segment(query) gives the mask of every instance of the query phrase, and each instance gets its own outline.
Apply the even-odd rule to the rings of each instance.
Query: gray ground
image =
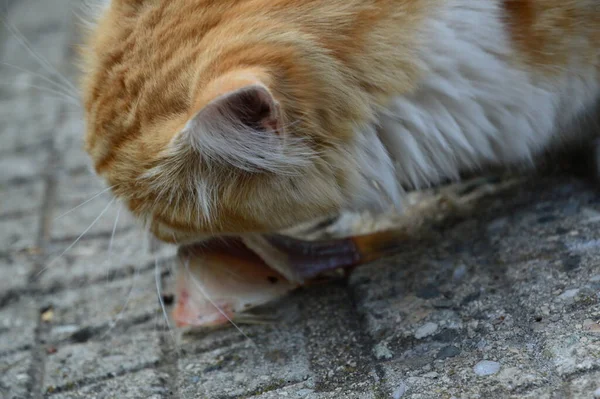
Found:
[[[78,244],[41,272],[91,224],[110,202],[106,194],[63,217],[55,219],[101,190],[103,186],[88,173],[87,158],[81,149],[82,121],[77,107],[31,86],[51,87],[49,83],[7,65],[0,65],[0,398],[6,398],[404,398],[600,398],[600,242],[597,231],[600,221],[600,194],[587,182],[566,176],[530,179],[511,189],[484,199],[469,216],[431,231],[426,240],[416,241],[401,255],[358,269],[349,279],[303,289],[270,309],[279,315],[278,323],[242,327],[251,340],[230,328],[179,337],[166,330],[156,295],[154,256],[146,255],[144,237],[122,213],[111,252],[108,244],[119,208],[113,204]],[[74,78],[71,44],[77,41],[71,12],[79,2],[66,0],[1,0],[8,19],[28,38],[35,50],[68,77]],[[0,30],[0,61],[48,75],[7,29]],[[171,248],[156,254],[162,266],[170,264]],[[171,278],[166,267],[161,267],[161,283],[167,285]]]

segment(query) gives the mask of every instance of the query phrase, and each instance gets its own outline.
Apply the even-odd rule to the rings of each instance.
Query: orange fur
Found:
[[[423,71],[419,62],[422,25],[446,0],[115,0],[93,29],[84,50],[85,72],[83,85],[87,122],[86,146],[97,172],[110,183],[116,196],[123,199],[133,213],[149,223],[152,231],[164,241],[181,242],[212,234],[236,234],[277,230],[340,210],[351,193],[347,145],[354,137],[356,127],[374,120],[377,111],[396,95],[408,95],[416,89]],[[277,106],[282,140],[300,139],[317,155],[309,167],[287,174],[244,170],[225,163],[214,163],[202,154],[179,144],[181,133],[199,112],[225,94],[254,84],[265,88]],[[494,0],[502,13],[518,58],[535,71],[560,70],[576,54],[582,54],[597,65],[600,17],[597,3],[587,0]],[[200,181],[204,191],[197,192]],[[587,11],[594,17],[582,17]]]
[[[600,8],[597,2],[580,0],[502,0],[502,6],[504,10],[507,27],[522,60],[536,69],[559,72],[566,67],[576,57],[584,57],[588,63],[598,63],[599,52],[597,44],[599,36],[600,14]]]
[[[193,211],[193,192],[182,190],[172,194],[178,198],[165,198],[140,176],[165,161],[164,150],[192,116],[226,88],[215,89],[211,84],[224,75],[234,76],[251,67],[260,71],[265,84],[281,104],[285,126],[300,120],[288,134],[308,138],[312,148],[319,153],[350,139],[354,125],[372,117],[375,107],[382,105],[391,94],[410,91],[417,79],[418,69],[412,52],[416,50],[419,24],[435,1],[350,0],[325,2],[313,0],[206,0],[132,1],[116,0],[103,17],[90,37],[84,54],[86,73],[83,84],[88,123],[86,147],[94,162],[96,171],[115,187],[115,194],[126,201],[133,213],[150,221],[154,233],[168,242],[199,234],[274,230],[323,214],[337,211],[343,199],[345,182],[344,171],[332,167],[333,160],[321,158],[315,173],[326,172],[328,181],[322,189],[334,191],[318,201],[307,202],[298,191],[304,189],[303,177],[278,176],[271,174],[253,174],[222,167],[211,168],[214,176],[204,176],[213,182],[217,202],[208,221]],[[283,194],[296,190],[298,201]],[[173,184],[187,176],[170,176]],[[332,178],[335,186],[327,187]],[[402,37],[402,47],[396,44]]]

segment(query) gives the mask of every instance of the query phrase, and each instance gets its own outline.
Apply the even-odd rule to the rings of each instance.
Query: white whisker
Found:
[[[162,311],[165,321],[177,350],[179,353],[179,347],[168,316],[162,295],[161,280],[159,263],[157,258],[155,255],[155,278],[157,294],[158,298]]]
[[[51,88],[29,84],[28,85],[28,86],[34,89],[44,92],[57,95],[59,99],[67,100],[71,103],[76,105],[79,106],[79,100],[71,95],[65,93],[59,90],[58,90]]]
[[[15,69],[26,73],[32,76],[37,77],[52,85],[57,89],[61,90],[61,92],[70,97],[74,99],[78,100],[78,98],[74,97],[72,92],[70,92],[63,86],[59,83],[53,80],[46,76],[12,64],[4,62],[0,62],[0,66],[1,65]]]
[[[139,274],[139,267],[135,267],[134,274],[131,286],[127,296],[124,304],[122,308],[115,318],[109,323],[109,327],[107,331],[99,338],[102,339],[112,331],[116,326],[122,317],[127,308],[129,302],[133,294]]]
[[[120,206],[117,211],[117,213],[113,227],[110,240],[109,242],[108,251],[108,261],[109,263],[112,257],[112,252],[115,234],[117,227],[120,215],[122,208],[122,206]]]
[[[49,93],[55,95],[54,97],[50,96],[55,99],[63,101],[68,104],[80,108],[81,106],[77,100],[73,98],[68,96],[65,94],[54,89],[38,86],[31,84],[26,85],[39,91],[43,94]],[[10,87],[14,86],[4,83],[0,83],[1,86]]]
[[[2,15],[0,15],[0,19],[15,38],[25,49],[29,51],[30,55],[37,60],[40,65],[45,68],[47,72],[53,74],[69,87],[69,88],[73,90],[73,93],[77,93],[77,88],[64,76],[46,59],[34,51],[33,47],[21,32]]]
[[[45,267],[36,274],[39,275],[52,266],[56,262],[61,259],[63,255],[79,242],[84,235],[90,230],[107,211],[111,205],[116,201],[114,197],[96,218],[74,242],[70,245],[57,257],[53,260]]]
[[[111,237],[109,242],[108,251],[108,255],[107,259],[105,263],[106,267],[106,278],[108,282],[109,278],[110,264],[112,260],[114,239],[119,219],[122,208],[122,206],[119,206],[115,220],[111,234]],[[125,256],[124,255],[121,259],[121,261],[122,261]]]
[[[112,189],[116,187],[116,185],[107,188],[94,195],[94,196],[82,203],[78,205],[70,210],[55,218],[54,221],[58,220],[67,215],[87,204],[103,194]]]
[[[228,320],[230,324],[236,328],[245,338],[249,340],[253,346],[257,346],[255,342],[245,333],[243,331],[223,310],[211,299],[201,284],[192,274],[189,268],[189,259],[186,259],[184,264],[186,268],[188,274],[194,284],[200,291],[203,296],[218,310],[220,314]]]

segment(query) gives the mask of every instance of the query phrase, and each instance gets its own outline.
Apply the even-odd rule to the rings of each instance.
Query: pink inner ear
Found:
[[[207,107],[215,107],[222,115],[227,116],[244,125],[254,129],[278,134],[282,134],[282,125],[279,105],[268,90],[261,85],[251,85],[235,91],[215,100],[215,101]]]

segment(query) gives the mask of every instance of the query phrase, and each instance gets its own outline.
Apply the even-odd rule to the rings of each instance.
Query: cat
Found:
[[[597,133],[579,128],[581,118],[592,116],[600,91],[600,2],[589,0],[106,0],[82,47],[84,104],[87,124],[86,147],[98,175],[107,181],[113,192],[160,240],[173,243],[193,242],[213,236],[272,232],[344,210],[401,208],[405,190],[427,186],[488,165],[529,164],[544,150]]]

